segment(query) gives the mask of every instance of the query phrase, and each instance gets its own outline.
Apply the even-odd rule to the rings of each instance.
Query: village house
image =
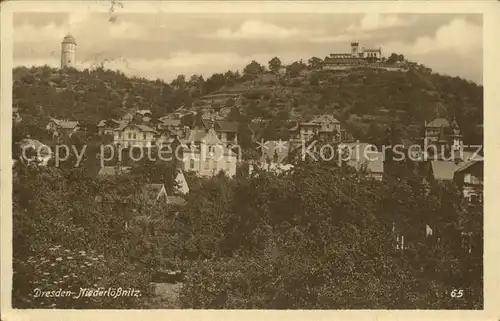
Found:
[[[239,123],[235,122],[220,120],[202,120],[203,129],[207,132],[213,128],[217,136],[221,141],[224,145],[229,147],[233,145],[238,145],[238,135]]]
[[[236,168],[238,160],[237,155],[224,144],[219,138],[213,128],[210,128],[207,134],[204,130],[192,130],[188,138],[183,141],[183,153],[184,171],[190,171],[195,172],[198,176],[207,177],[211,177],[217,175],[220,171],[224,172],[228,176],[233,178],[236,174]]]
[[[128,123],[128,122],[124,120],[120,120],[110,119],[108,120],[102,120],[98,123],[97,127],[99,135],[114,135],[114,130],[122,125],[124,125]]]
[[[141,147],[149,147],[156,144],[155,136],[157,133],[154,129],[149,126],[131,123],[122,123],[118,128],[114,129],[114,143],[118,145],[122,146],[126,148],[134,146]]]
[[[425,156],[426,158],[432,157],[437,160],[447,156],[449,154],[454,154],[457,158],[463,149],[463,137],[460,132],[460,128],[455,120],[450,123],[446,118],[437,118],[428,123],[425,121],[424,126],[425,132],[423,140]]]
[[[482,204],[483,200],[483,161],[470,160],[460,165],[455,169],[453,178],[458,187],[463,193],[464,198],[468,200],[472,204]]]
[[[183,197],[176,195],[168,195],[166,188],[164,184],[147,184],[143,187],[143,191],[147,198],[147,199],[152,200],[158,202],[163,202],[169,205],[184,205],[186,202]]]
[[[340,123],[334,116],[330,115],[320,115],[309,121],[305,122],[300,122],[294,127],[289,130],[292,136],[292,140],[307,141],[311,140],[314,136],[323,139],[328,139],[338,141],[342,141],[343,136],[345,136],[345,131],[341,131]]]
[[[339,150],[342,154],[342,160],[346,160],[346,164],[359,172],[364,172],[367,176],[379,181],[383,181],[384,171],[384,166],[385,156],[383,152],[379,152],[374,145],[366,143],[354,142],[356,143],[343,143],[339,145]]]
[[[63,134],[67,135],[69,137],[79,129],[79,125],[78,121],[59,120],[52,117],[46,127],[46,130],[50,132],[55,136],[59,136]]]

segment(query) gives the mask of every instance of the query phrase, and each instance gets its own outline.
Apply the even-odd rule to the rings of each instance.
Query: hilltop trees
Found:
[[[250,75],[254,76],[264,71],[264,66],[263,66],[256,61],[255,60],[251,60],[253,61],[247,65],[244,69],[243,71],[245,75]]]
[[[269,70],[275,73],[277,73],[280,69],[282,65],[281,60],[277,57],[275,57],[269,61]]]
[[[312,57],[308,60],[308,64],[309,68],[314,70],[321,69],[323,65],[323,62],[320,58],[316,57]]]

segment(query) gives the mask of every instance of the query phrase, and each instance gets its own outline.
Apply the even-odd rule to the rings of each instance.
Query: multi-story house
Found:
[[[459,127],[456,121],[454,120],[450,123],[444,118],[437,118],[428,123],[424,122],[425,132],[423,141],[425,152],[425,157],[433,157],[436,159],[441,159],[451,153],[458,155],[461,150],[463,150],[463,142]]]
[[[239,123],[235,122],[228,121],[222,120],[203,120],[202,122],[204,130],[208,133],[209,130],[213,128],[218,138],[224,145],[229,147],[238,144],[238,135]]]
[[[149,126],[131,123],[127,123],[121,124],[118,128],[114,129],[114,143],[118,145],[122,146],[126,148],[134,146],[143,147],[149,147],[155,145],[156,141],[155,136],[157,133],[154,129]]]
[[[289,130],[292,136],[292,140],[308,141],[315,137],[334,140],[338,141],[342,141],[345,136],[345,131],[341,130],[340,122],[332,115],[321,115],[316,117],[310,121],[306,122],[300,122],[294,127]]]
[[[483,200],[483,161],[473,160],[465,162],[455,169],[453,178],[458,187],[462,190],[464,198],[468,200],[472,204],[482,204]]]
[[[221,141],[213,128],[210,128],[207,134],[204,130],[192,130],[188,138],[183,141],[183,163],[184,171],[191,171],[202,177],[209,177],[217,175],[221,171],[230,177],[235,177],[238,158],[237,154],[230,149]]]
[[[55,136],[66,135],[69,137],[79,129],[79,125],[78,121],[59,120],[52,117],[46,127],[46,130],[50,132]]]
[[[101,120],[98,124],[97,126],[99,135],[114,135],[114,130],[122,125],[124,125],[128,123],[128,121],[124,120],[120,120],[110,119],[108,120]]]

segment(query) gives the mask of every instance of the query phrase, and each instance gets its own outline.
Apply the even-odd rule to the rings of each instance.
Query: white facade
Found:
[[[208,133],[201,143],[185,147],[183,153],[183,163],[184,171],[189,171],[196,172],[198,176],[205,177],[211,177],[217,175],[221,170],[229,177],[233,177],[236,175],[237,159],[237,155],[225,146],[217,136],[214,130],[210,129]]]
[[[67,35],[63,40],[62,44],[60,45],[62,46],[61,51],[61,68],[70,67],[74,67],[76,63],[76,44],[77,46],[75,39],[71,35]]]
[[[155,139],[155,131],[150,128],[146,126],[137,125],[129,124],[124,127],[116,129],[114,131],[114,143],[119,144],[125,148],[134,146],[139,147],[150,147],[154,145]]]

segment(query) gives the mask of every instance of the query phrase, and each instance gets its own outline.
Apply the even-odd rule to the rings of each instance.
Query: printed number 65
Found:
[[[461,298],[463,295],[463,290],[458,290],[454,289],[450,294],[452,298]]]

